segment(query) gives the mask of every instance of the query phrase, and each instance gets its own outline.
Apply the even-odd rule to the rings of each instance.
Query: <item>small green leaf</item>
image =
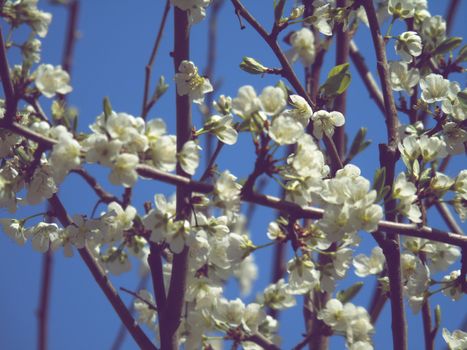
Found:
[[[455,61],[457,63],[459,63],[467,61],[467,45],[464,45],[459,51],[458,56]]]
[[[360,128],[353,140],[351,145],[347,160],[350,161],[358,154],[368,147],[371,143],[371,141],[365,139],[367,131],[367,129],[365,128]]]
[[[457,47],[462,43],[462,38],[460,37],[452,37],[446,39],[440,43],[437,48],[433,51],[433,55],[439,55],[444,54],[450,51],[451,51]]]
[[[106,120],[112,113],[112,107],[109,98],[106,96],[103,101],[103,108],[105,119]]]
[[[346,63],[333,67],[329,73],[326,81],[320,88],[321,93],[325,95],[326,97],[331,98],[341,94],[346,91],[350,84],[351,80],[351,76],[349,70],[349,63]]]
[[[381,192],[383,187],[385,183],[386,177],[386,168],[384,167],[376,170],[374,177],[373,184],[373,189],[377,191],[378,193]]]
[[[268,68],[263,65],[257,61],[253,58],[249,57],[243,57],[243,59],[239,66],[242,70],[248,73],[253,74],[263,74],[267,72],[268,72]]]
[[[363,282],[357,282],[345,290],[340,291],[337,293],[336,298],[344,304],[348,302],[354,298],[359,292],[363,286]]]
[[[156,87],[156,89],[154,95],[154,99],[157,100],[166,92],[169,87],[169,85],[165,82],[165,78],[162,74],[159,79],[158,84]]]
[[[463,105],[463,108],[467,109],[467,90],[463,90],[465,91],[460,91],[457,95],[458,98],[460,103]]]
[[[418,180],[420,176],[420,165],[417,159],[416,158],[413,162],[412,169],[412,175]]]
[[[439,304],[435,307],[435,328],[436,330],[439,329],[441,322],[441,308]]]

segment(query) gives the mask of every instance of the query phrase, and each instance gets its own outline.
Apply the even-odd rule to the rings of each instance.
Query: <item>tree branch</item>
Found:
[[[385,112],[383,96],[372,74],[368,68],[363,57],[360,53],[354,41],[352,40],[349,47],[350,49],[349,53],[352,60],[369,93],[371,98],[374,100],[377,106],[384,115]]]
[[[156,38],[150,57],[148,63],[145,68],[145,75],[144,92],[142,104],[141,117],[145,120],[150,109],[148,105],[149,92],[150,86],[150,81],[152,72],[152,68],[154,64],[157,53],[162,37],[165,27],[166,22],[170,8],[170,0],[166,0],[166,2],[163,13],[161,21]]]
[[[16,114],[17,104],[18,100],[15,94],[14,87],[10,76],[9,67],[3,35],[1,28],[0,29],[0,76],[2,83],[5,96],[6,104],[6,109],[4,118],[3,122],[6,124],[11,124],[14,120]]]
[[[386,181],[385,185],[392,189],[395,172],[395,167],[397,152],[397,136],[398,118],[390,81],[389,69],[386,55],[386,51],[384,41],[379,26],[374,5],[372,0],[363,0],[363,4],[368,20],[376,56],[377,62],[377,68],[381,83],[385,110],[385,117],[387,132],[387,145],[380,145],[380,161],[381,167],[386,167]],[[407,350],[407,329],[404,309],[400,254],[400,240],[398,235],[393,233],[387,233],[386,241],[383,247],[383,251],[385,255],[388,267],[392,318],[393,344],[394,349],[403,350]],[[385,211],[387,220],[396,221],[396,204],[395,200],[389,200],[385,202]]]
[[[188,266],[188,248],[186,245],[180,254],[174,254],[170,283],[167,298],[167,304],[160,319],[160,323],[161,345],[162,349],[172,349],[174,350],[179,348],[177,330],[180,324],[185,295],[186,282]],[[174,10],[174,69],[177,73],[180,65],[183,60],[189,60],[190,29],[188,12],[175,7]],[[192,125],[191,114],[191,101],[189,95],[180,96],[176,92],[176,118],[177,140],[177,152],[180,152],[183,146],[191,137],[191,129]],[[190,215],[190,203],[191,191],[183,186],[177,186],[176,197],[176,220],[186,220]],[[189,177],[177,162],[176,174],[180,176]]]
[[[37,315],[38,317],[38,350],[46,350],[47,348],[48,319],[49,313],[50,292],[52,269],[53,258],[51,249],[49,249],[43,254],[42,267],[41,288],[39,300],[39,307]]]
[[[157,349],[137,324],[121,299],[102,268],[95,260],[88,248],[86,246],[85,248],[77,249],[82,259],[85,263],[99,286],[112,305],[122,322],[126,327],[140,348],[145,349]],[[57,195],[53,195],[48,201],[50,202],[51,209],[64,228],[69,226],[72,222]]]

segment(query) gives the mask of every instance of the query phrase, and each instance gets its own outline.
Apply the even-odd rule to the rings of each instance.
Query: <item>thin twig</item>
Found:
[[[217,21],[220,10],[224,4],[224,0],[217,0],[212,3],[210,10],[208,26],[207,51],[206,67],[203,74],[212,82],[214,82],[214,74],[217,57]],[[213,153],[213,145],[214,137],[210,132],[206,136],[206,161],[209,162]],[[205,117],[210,117],[212,110],[213,94],[206,94],[206,109],[207,109]],[[216,90],[219,86],[215,86]]]
[[[118,331],[115,339],[111,347],[111,350],[119,350],[122,346],[124,342],[127,332],[126,327],[122,324],[121,324]],[[142,278],[141,278],[136,290],[141,290],[145,288],[147,284],[149,275],[147,272]],[[128,304],[128,309],[130,313],[131,314],[132,314],[134,310],[134,303],[132,302]]]
[[[150,81],[152,72],[152,68],[154,64],[157,53],[163,34],[165,27],[166,22],[170,8],[170,0],[166,0],[166,3],[157,35],[148,63],[145,68],[145,75],[144,92],[142,104],[141,117],[145,119],[150,109],[148,106],[148,102],[150,85]]]
[[[454,218],[448,207],[445,203],[439,201],[435,201],[435,205],[440,214],[450,230],[460,235],[464,235],[464,233],[462,229],[455,219]]]
[[[220,141],[218,141],[216,148],[214,152],[211,156],[207,163],[206,168],[199,181],[202,182],[208,179],[212,172],[213,168],[213,167],[218,156],[224,145],[224,143]]]
[[[380,109],[382,113],[385,113],[384,103],[383,96],[372,74],[365,63],[363,56],[360,53],[353,39],[350,43],[350,56],[371,97],[375,102],[378,108]]]
[[[73,0],[67,5],[69,14],[66,39],[65,43],[62,63],[63,69],[71,75],[72,66],[73,60],[73,54],[76,42],[78,36],[77,30],[77,26],[79,10],[79,0]]]
[[[149,308],[155,311],[157,311],[157,307],[151,302],[147,300],[142,297],[136,292],[134,292],[123,287],[119,287],[121,288],[119,289],[131,295],[137,299],[141,301],[146,304]]]
[[[460,0],[452,0],[449,2],[449,6],[447,9],[445,19],[446,17],[446,34],[448,35],[450,34],[454,24],[454,19],[457,13],[457,9],[460,4]]]

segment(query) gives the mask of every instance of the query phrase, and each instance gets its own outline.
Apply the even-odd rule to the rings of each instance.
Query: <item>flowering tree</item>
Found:
[[[253,75],[277,75],[277,83],[258,94],[251,85],[240,86],[236,97],[225,96],[212,82],[212,70],[203,75],[190,59],[190,30],[211,11],[210,58],[215,57],[215,18],[224,0],[167,0],[158,33],[146,70],[142,109],[139,117],[113,110],[109,99],[104,99],[102,112],[86,130],[77,129],[78,114],[67,104],[79,1],[54,1],[68,7],[70,19],[62,67],[40,62],[41,38],[46,36],[52,15],[37,9],[37,0],[0,0],[0,15],[9,35],[0,30],[0,71],[4,97],[0,102],[0,205],[12,214],[0,220],[5,233],[22,246],[28,242],[47,259],[58,249],[71,258],[76,250],[138,346],[144,349],[215,348],[225,341],[249,349],[280,349],[278,313],[303,301],[305,332],[294,348],[326,349],[330,337],[343,336],[348,350],[381,348],[372,342],[373,327],[387,299],[391,305],[393,349],[407,349],[407,331],[404,300],[423,320],[425,349],[432,349],[439,328],[450,349],[467,349],[467,332],[442,328],[441,307],[430,306],[430,297],[440,292],[457,301],[467,289],[467,240],[454,215],[463,221],[467,214],[467,169],[451,177],[444,173],[450,160],[465,155],[467,91],[449,76],[462,72],[467,53],[461,38],[448,36],[448,28],[458,1],[451,1],[450,19],[431,15],[425,0],[359,0],[271,1],[273,27],[268,31],[239,0],[230,0],[241,28],[252,27],[274,55],[279,66],[266,67],[259,58],[244,57],[239,68]],[[346,134],[346,94],[351,85],[350,58],[384,118],[387,140],[379,146],[379,167],[371,183],[351,161],[370,145],[363,127],[349,143]],[[151,92],[151,74],[169,12],[173,11],[173,59],[175,91],[176,135],[169,134],[164,120],[150,117],[152,109],[169,88],[163,76]],[[256,275],[254,256],[259,249],[273,249],[273,280],[251,303],[223,296],[227,280],[236,277],[243,292],[248,292]],[[69,216],[57,192],[71,172],[79,175],[99,198],[92,214]],[[215,165],[224,148],[237,144],[240,133],[253,143],[256,157],[250,175],[242,181],[234,175],[235,169],[221,169]],[[151,280],[152,288],[137,290],[121,289],[134,297],[135,319],[112,284],[112,276],[128,272],[137,260]],[[244,202],[278,211],[277,218],[264,229],[270,242],[260,245],[248,233],[248,216],[241,211]],[[378,284],[368,309],[351,302],[363,285],[360,281],[345,290],[337,290],[339,281],[354,274],[361,278],[376,275]],[[177,186],[173,197],[152,193],[143,205],[136,204],[132,189],[142,181],[157,181]],[[370,31],[379,80],[377,83],[352,38],[357,31]],[[108,182],[124,188],[122,197],[104,189],[103,180],[92,176],[90,163],[108,169]],[[45,349],[47,294],[47,277],[43,278],[40,319],[40,346]],[[12,217],[19,207],[48,203],[45,212],[27,217]],[[362,235],[372,235],[376,244],[370,255],[354,254]],[[326,75],[320,71],[332,40],[336,42],[335,66]],[[282,188],[282,198],[263,194],[262,180],[271,179]],[[431,226],[428,209],[435,207],[452,233]],[[16,28],[29,26],[31,35],[23,43],[14,37]],[[7,54],[18,47],[23,60],[10,67]],[[200,170],[201,146],[206,144],[206,166]],[[200,122],[191,118],[196,106],[202,114]],[[52,100],[49,112],[40,106],[48,99]],[[107,205],[103,213],[95,215],[99,204]],[[146,325],[156,336],[144,332],[140,325]],[[398,59],[390,62],[386,56],[389,51]],[[383,37],[381,26],[388,27]],[[443,273],[440,280],[433,275]]]

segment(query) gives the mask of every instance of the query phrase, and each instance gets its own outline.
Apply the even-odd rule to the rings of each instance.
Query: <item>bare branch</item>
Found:
[[[384,103],[383,96],[372,74],[365,63],[363,56],[360,53],[353,39],[350,43],[350,56],[371,97],[375,102],[378,107],[382,113],[385,113]]]
[[[6,107],[5,116],[3,122],[6,124],[11,124],[14,120],[16,113],[17,104],[18,100],[15,94],[14,87],[10,76],[9,67],[3,35],[1,28],[0,29],[0,76],[2,83],[5,96],[6,103]]]
[[[166,2],[163,13],[161,21],[155,42],[149,59],[148,63],[145,68],[145,77],[144,92],[142,104],[141,118],[145,119],[150,109],[148,105],[149,92],[150,86],[150,81],[152,72],[152,68],[154,64],[157,53],[162,37],[165,27],[166,22],[170,8],[170,0],[166,0]]]

